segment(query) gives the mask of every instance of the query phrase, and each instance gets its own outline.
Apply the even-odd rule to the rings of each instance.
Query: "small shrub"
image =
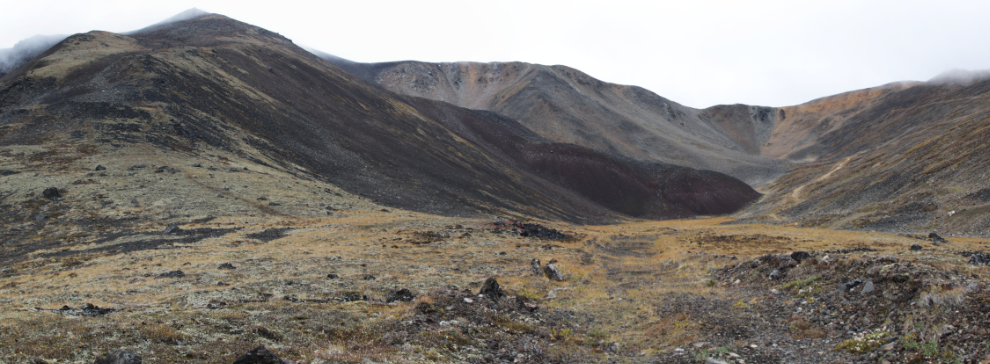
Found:
[[[890,335],[886,332],[875,332],[877,333],[865,334],[857,334],[854,338],[848,339],[838,344],[835,348],[837,350],[841,350],[855,354],[861,354],[871,352],[879,347],[884,339]]]
[[[817,280],[821,278],[821,275],[817,275],[801,280],[797,280],[786,283],[781,286],[782,289],[789,289],[793,288],[799,290],[810,285]]]
[[[185,341],[185,336],[174,328],[164,324],[153,324],[142,327],[139,331],[144,338],[150,342],[174,345],[181,341]]]

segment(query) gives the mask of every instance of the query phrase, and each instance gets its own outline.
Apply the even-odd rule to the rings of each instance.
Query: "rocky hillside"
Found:
[[[835,228],[910,232],[941,231],[954,234],[990,235],[990,221],[987,217],[988,199],[987,155],[983,147],[987,124],[986,78],[963,82],[903,82],[827,97],[796,106],[776,108],[741,105],[719,105],[704,109],[688,108],[640,88],[606,83],[571,68],[520,63],[440,63],[404,62],[361,64],[323,54],[325,58],[363,78],[395,92],[443,101],[473,109],[489,110],[512,117],[544,137],[631,158],[711,169],[735,176],[768,194],[740,216],[766,222],[795,222]]]
[[[639,160],[660,162],[713,170],[731,175],[755,186],[774,180],[787,169],[781,162],[761,156],[761,151],[779,117],[777,109],[742,105],[723,105],[702,110],[686,107],[639,87],[606,83],[575,69],[564,66],[547,66],[517,62],[505,63],[443,63],[401,62],[370,64],[357,63],[322,53],[316,53],[344,69],[394,92],[441,101],[472,109],[493,111],[517,120],[541,136],[560,142],[571,143]]]
[[[943,234],[990,236],[990,154],[985,147],[990,136],[990,82],[985,80],[964,85],[949,83],[919,83],[895,84],[828,97],[797,106],[781,109],[788,116],[774,131],[765,153],[769,156],[807,161],[780,179],[761,188],[767,195],[741,216],[756,220],[767,221],[793,221],[808,225],[836,228],[910,232],[915,231],[937,231]]]
[[[320,181],[386,206],[448,215],[510,213],[576,221],[602,221],[625,217],[664,218],[733,212],[759,196],[747,185],[726,175],[664,164],[639,162],[573,145],[546,140],[505,116],[456,107],[445,103],[398,95],[373,85],[309,53],[278,34],[218,15],[210,15],[147,28],[127,35],[99,32],[73,35],[0,79],[0,146],[36,145],[51,152],[76,146],[93,152],[146,150],[184,154],[191,159],[206,155],[245,160],[249,169],[273,169],[308,180]],[[25,188],[4,183],[4,193],[26,193]],[[35,166],[48,173],[53,166],[41,164]]]

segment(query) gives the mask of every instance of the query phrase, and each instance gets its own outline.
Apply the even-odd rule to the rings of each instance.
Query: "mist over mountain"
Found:
[[[5,49],[0,49],[0,77],[4,76],[64,39],[66,35],[36,35],[36,36],[20,41],[11,48]]]

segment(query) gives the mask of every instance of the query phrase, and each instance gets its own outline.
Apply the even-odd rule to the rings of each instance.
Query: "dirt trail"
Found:
[[[855,155],[851,156],[845,158],[834,166],[830,171],[818,177],[813,180],[798,187],[794,189],[790,195],[790,200],[796,204],[802,202],[801,195],[805,188],[807,186],[824,180],[831,176],[832,174],[842,168],[854,157],[859,155],[859,152]]]

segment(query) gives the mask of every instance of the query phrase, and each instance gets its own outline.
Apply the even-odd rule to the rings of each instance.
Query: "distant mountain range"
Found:
[[[22,48],[0,73],[0,145],[85,142],[179,150],[189,154],[227,153],[337,186],[386,206],[443,214],[516,213],[536,217],[595,223],[623,217],[668,218],[735,213],[745,221],[792,223],[835,228],[895,231],[941,231],[984,236],[990,227],[990,154],[986,149],[990,124],[990,81],[978,74],[949,74],[931,81],[897,83],[823,98],[793,107],[722,105],[701,109],[686,107],[641,88],[607,83],[572,68],[521,63],[426,63],[414,61],[364,64],[301,48],[278,34],[219,15],[195,12],[125,35],[100,32],[73,35],[50,47]],[[71,133],[92,136],[82,142]]]

